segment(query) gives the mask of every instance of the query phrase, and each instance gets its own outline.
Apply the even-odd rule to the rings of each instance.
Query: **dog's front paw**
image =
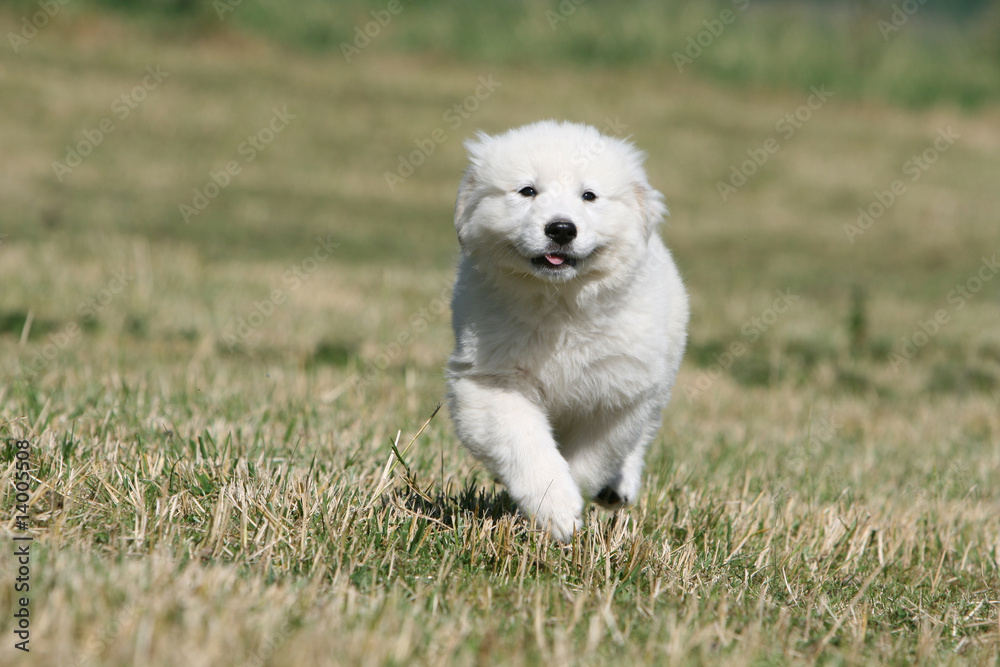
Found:
[[[571,542],[574,532],[582,528],[582,518],[583,500],[578,490],[569,488],[558,491],[549,488],[546,494],[534,504],[526,503],[522,505],[532,517],[537,526],[549,531],[553,538],[559,542],[566,543]]]
[[[559,511],[553,513],[544,515],[540,512],[535,515],[535,520],[538,525],[549,531],[553,538],[558,541],[565,544],[571,542],[574,534],[578,530],[582,528],[582,519],[580,513],[564,511]]]

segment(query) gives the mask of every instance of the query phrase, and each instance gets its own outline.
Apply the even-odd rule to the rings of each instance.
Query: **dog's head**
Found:
[[[642,166],[643,154],[625,141],[604,135],[587,125],[542,121],[492,137],[482,133],[466,143],[470,161],[458,192],[454,220],[462,249],[482,271],[527,276],[551,282],[571,281],[579,277],[598,276],[637,265],[646,251],[650,236],[666,211],[662,195],[650,186]]]

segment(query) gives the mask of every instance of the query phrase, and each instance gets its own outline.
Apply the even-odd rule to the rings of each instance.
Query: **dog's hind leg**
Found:
[[[612,429],[607,436],[617,435],[626,440],[618,446],[626,450],[624,457],[617,459],[620,463],[615,466],[605,466],[603,470],[603,481],[590,486],[594,501],[607,509],[616,510],[637,500],[641,486],[645,455],[649,444],[655,436],[660,426],[659,411],[655,411],[654,417],[648,419],[636,429],[634,421],[629,429]],[[605,448],[606,451],[614,448]]]

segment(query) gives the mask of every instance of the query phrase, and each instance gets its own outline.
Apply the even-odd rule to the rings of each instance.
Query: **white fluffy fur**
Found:
[[[689,303],[678,271],[655,229],[666,211],[661,194],[650,186],[642,166],[643,155],[630,144],[583,125],[545,121],[467,142],[470,162],[458,192],[454,220],[463,253],[452,303],[456,347],[448,364],[449,406],[459,439],[503,482],[519,507],[564,542],[580,527],[584,501],[602,492],[602,504],[614,508],[637,499],[646,448],[657,432],[685,346]],[[556,248],[543,229],[554,218],[573,222],[578,236],[559,250],[575,258],[576,265],[543,269],[530,261]],[[535,197],[518,194],[526,185],[535,187]],[[586,202],[581,195],[589,189],[598,198]]]

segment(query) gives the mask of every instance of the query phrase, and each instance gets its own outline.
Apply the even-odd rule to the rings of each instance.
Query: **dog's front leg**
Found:
[[[571,474],[569,465],[558,450],[548,419],[542,409],[521,393],[470,378],[458,378],[451,381],[450,408],[458,435],[465,446],[503,482],[519,508],[560,541],[567,542],[581,525],[583,501],[580,491]]]

